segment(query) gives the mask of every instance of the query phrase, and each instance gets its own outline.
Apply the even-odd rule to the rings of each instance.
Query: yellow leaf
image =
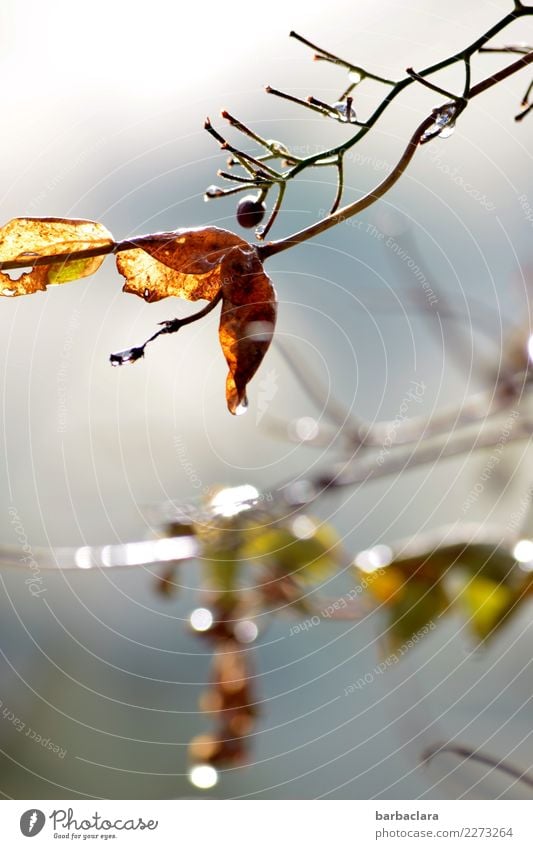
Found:
[[[470,579],[465,583],[458,597],[458,601],[466,610],[470,626],[476,636],[482,640],[487,638],[502,624],[511,611],[517,599],[517,593],[510,587],[483,576],[479,576]]]
[[[341,554],[338,537],[332,528],[326,524],[316,525],[307,517],[297,517],[296,522],[300,519],[305,518],[309,523],[309,534],[306,538],[297,535],[298,525],[283,527],[271,527],[266,530],[249,531],[241,553],[253,562],[264,561],[276,567],[277,571],[282,572],[304,583],[316,583],[327,577],[338,569],[341,564]]]
[[[23,295],[45,290],[48,285],[56,285],[91,275],[100,267],[106,256],[101,256],[68,260],[68,255],[96,248],[111,246],[115,243],[113,237],[105,227],[99,223],[85,220],[53,218],[18,218],[11,221],[0,229],[0,263],[15,262],[23,262],[33,270],[24,273],[17,279],[13,279],[5,272],[0,271],[0,294],[6,296]],[[36,258],[62,256],[61,262],[35,265]]]

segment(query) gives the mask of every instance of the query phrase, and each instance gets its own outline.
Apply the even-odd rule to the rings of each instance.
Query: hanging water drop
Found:
[[[237,417],[246,413],[248,408],[248,402],[247,398],[243,398],[240,403],[239,403],[235,409],[234,413]]]
[[[277,140],[273,139],[266,140],[266,145],[277,155],[282,156],[286,156],[290,155],[289,149],[281,142]]]
[[[119,366],[129,362],[134,362],[144,356],[144,347],[136,347],[110,355],[110,362],[112,366]]]
[[[434,110],[433,114],[434,122],[424,133],[421,138],[421,144],[437,136],[443,139],[450,137],[453,133],[455,128],[455,119],[457,112],[457,107],[453,103],[439,110]]]
[[[449,124],[442,129],[438,135],[438,138],[442,139],[446,139],[448,138],[454,133],[455,129],[455,124]]]
[[[350,103],[349,108],[345,101],[340,101],[333,104],[333,108],[339,113],[340,119],[343,122],[349,123],[356,120],[356,113]]]
[[[363,74],[359,71],[354,69],[350,71],[349,70],[348,76],[349,80],[355,85],[359,84],[362,80],[363,78]]]
[[[209,199],[220,197],[223,193],[222,189],[215,185],[210,185],[206,190],[204,194],[204,201],[208,202]]]

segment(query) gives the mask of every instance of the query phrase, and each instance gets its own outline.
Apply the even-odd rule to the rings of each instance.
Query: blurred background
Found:
[[[249,763],[226,771],[211,790],[200,790],[187,779],[186,743],[209,725],[196,706],[208,675],[209,654],[186,626],[197,601],[198,570],[191,564],[181,571],[182,593],[170,600],[157,595],[152,569],[43,573],[45,593],[32,598],[21,566],[0,573],[0,708],[57,745],[64,755],[42,747],[4,717],[0,723],[0,791],[6,798],[396,798],[519,797],[525,790],[509,778],[444,756],[421,768],[423,749],[453,735],[526,769],[533,759],[530,606],[526,606],[485,651],[474,653],[462,621],[449,618],[386,674],[347,697],[343,690],[379,663],[380,613],[358,622],[328,623],[290,636],[297,614],[263,622],[251,651],[262,705]],[[508,0],[440,3],[434,0],[312,4],[298,0],[265,6],[126,2],[78,4],[4,0],[0,10],[0,69],[3,80],[0,184],[2,223],[20,215],[78,217],[102,221],[117,238],[210,223],[237,231],[234,197],[205,203],[202,195],[226,159],[202,128],[207,114],[220,129],[219,109],[226,108],[266,137],[278,139],[298,153],[310,152],[349,137],[350,129],[264,94],[264,84],[334,102],[349,82],[344,70],[312,61],[312,52],[287,37],[291,28],[335,53],[386,77],[401,78],[409,64],[418,69],[458,51],[511,9]],[[274,490],[281,481],[330,467],[336,452],[288,443],[271,424],[320,415],[274,346],[251,385],[249,414],[233,419],[224,402],[225,363],[219,349],[214,316],[154,344],[136,366],[111,369],[108,354],[142,342],[163,320],[187,313],[191,306],[174,300],[149,305],[121,292],[121,280],[110,258],[96,276],[50,292],[0,303],[2,422],[0,540],[15,545],[14,509],[31,547],[114,543],[144,538],[155,530],[149,505],[170,499],[193,503],[204,488],[245,484]],[[425,384],[423,395],[408,415],[431,412],[492,384],[514,328],[529,321],[527,271],[532,259],[532,231],[522,196],[533,206],[530,122],[513,122],[529,79],[527,70],[474,100],[451,138],[426,144],[395,188],[358,219],[268,261],[280,302],[278,335],[305,363],[311,379],[366,420],[394,419],[413,381]],[[460,508],[484,466],[483,453],[427,466],[324,498],[316,513],[333,524],[351,553],[465,517]],[[413,129],[442,97],[413,84],[347,159],[346,201],[371,189],[396,161]],[[530,483],[528,447],[511,445],[467,519],[508,522]],[[332,171],[308,170],[291,187],[272,236],[287,235],[323,216],[335,193]],[[399,249],[416,257],[441,301],[432,307]],[[364,118],[384,93],[367,82],[356,94],[357,115]],[[515,23],[497,43],[533,40],[531,20]],[[474,77],[481,80],[508,59],[488,54],[475,60]],[[440,75],[441,86],[462,89],[461,68]],[[264,380],[273,390],[264,416],[256,411]],[[334,598],[342,585],[329,580],[321,591]],[[388,249],[376,231],[392,236],[399,250]]]

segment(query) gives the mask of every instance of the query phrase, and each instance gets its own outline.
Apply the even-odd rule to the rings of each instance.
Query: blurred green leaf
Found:
[[[468,624],[475,637],[481,640],[485,640],[494,634],[518,609],[521,599],[525,597],[521,587],[513,586],[493,580],[482,575],[471,577],[465,574],[455,599],[457,603],[463,610],[468,620]]]
[[[249,531],[242,550],[243,556],[254,561],[262,561],[275,566],[277,571],[290,576],[302,583],[319,583],[337,570],[341,564],[341,553],[338,536],[328,524],[316,524],[307,517],[300,516],[289,526],[278,526],[270,527],[266,530]]]

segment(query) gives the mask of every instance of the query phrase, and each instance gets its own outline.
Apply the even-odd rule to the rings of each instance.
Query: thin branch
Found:
[[[257,248],[259,256],[263,260],[288,248],[321,234],[346,219],[351,217],[371,205],[389,191],[405,171],[425,133],[434,123],[434,113],[425,119],[414,132],[400,159],[389,175],[377,186],[365,196],[310,226],[292,235],[280,240],[266,244]],[[479,95],[495,85],[533,62],[533,51],[510,65],[487,78],[471,88],[469,99]]]
[[[256,236],[262,239],[267,235],[273,225],[282,206],[286,185],[283,181],[278,184],[278,194],[273,208],[267,223],[256,228]]]
[[[506,15],[468,46],[452,56],[431,65],[419,72],[420,77],[429,76],[460,61],[464,60],[479,51],[495,36],[518,18],[533,14],[533,7],[520,6]],[[313,155],[303,160],[287,175],[287,179],[291,179],[300,171],[312,165],[316,160],[332,156],[347,150],[359,141],[376,123],[383,113],[397,96],[408,86],[414,82],[409,76],[396,83],[366,122],[366,126],[360,130],[357,134],[346,142],[339,146]],[[311,43],[294,34],[302,42],[314,47]],[[364,69],[359,69],[354,66],[349,66],[359,72]],[[326,57],[328,52],[322,51]]]
[[[21,568],[28,569],[28,564],[38,563],[41,570],[57,570],[78,569],[82,570],[123,567],[123,568],[189,560],[199,555],[201,549],[198,541],[193,535],[182,535],[174,537],[167,537],[150,540],[132,541],[121,544],[50,548],[33,548],[30,555],[25,556],[21,555],[21,547],[17,545],[0,547],[0,568]],[[30,593],[37,596],[39,588],[37,583],[35,591],[30,587]]]
[[[463,99],[466,99],[471,87],[471,57],[467,56],[464,61],[465,65],[465,80],[463,92]]]
[[[397,164],[389,175],[376,187],[362,198],[342,208],[333,214],[294,234],[281,240],[257,247],[258,255],[263,260],[288,248],[301,243],[324,232],[368,207],[390,190],[401,176],[409,164],[425,131],[435,122],[433,116],[428,116],[415,131]]]
[[[344,186],[344,169],[343,158],[339,157],[336,165],[338,174],[337,185],[337,190],[336,195],[329,213],[330,215],[336,212],[339,207],[342,198]]]
[[[468,760],[480,763],[506,774],[529,787],[533,789],[533,778],[527,775],[528,769],[521,770],[503,759],[499,759],[475,749],[462,745],[443,743],[431,747],[423,753],[421,759],[423,763],[428,763],[436,756],[440,754],[452,754],[464,760]]]
[[[204,194],[204,199],[208,200],[224,196],[227,197],[248,190],[271,185],[261,181],[247,180],[239,181],[239,185],[226,189],[221,189],[217,187],[212,187],[206,190]]]
[[[529,85],[523,98],[520,104],[524,106],[528,104],[530,94],[533,89],[533,80]]]
[[[305,107],[324,116],[328,116],[330,110],[315,105],[307,99],[307,101],[277,89],[270,86],[265,86],[265,92],[297,104]]]
[[[525,110],[515,116],[515,121],[520,121],[524,119],[530,112],[533,108],[533,104],[530,104]]]
[[[491,76],[473,86],[470,91],[469,99],[475,97],[484,92],[493,86],[501,82],[508,77],[521,70],[525,67],[533,63],[533,51],[525,55],[520,59],[508,66],[496,72]]]
[[[446,90],[424,78],[419,73],[415,72],[413,68],[410,67],[406,69],[406,73],[414,80],[433,91],[446,97],[455,102],[463,101],[466,104],[466,100],[464,96],[458,96]]]
[[[316,60],[323,60],[343,67],[350,71],[360,74],[361,78],[367,78],[391,86],[395,85],[395,81],[388,79],[372,73],[361,67],[341,59],[333,54],[317,46],[305,38],[293,31],[288,35],[314,50],[317,51]]]
[[[409,164],[423,135],[434,122],[434,115],[426,118],[415,131],[399,161],[390,174],[372,191],[362,198],[291,236],[256,247],[259,256],[262,260],[318,235],[368,207],[385,194],[398,180]],[[339,155],[346,151],[359,137],[351,140],[344,145],[303,160],[288,174],[283,176],[255,158],[237,151],[214,129],[208,120],[205,127],[224,149],[228,149],[253,178],[264,177],[267,184],[271,179],[284,183],[307,165],[329,158],[336,164]],[[83,250],[54,255],[11,260],[0,263],[0,270],[18,269],[66,262],[76,259],[83,259],[112,254],[142,246],[143,239],[151,239],[148,235]],[[533,62],[533,52],[529,52],[514,63],[499,71],[471,88],[469,98],[475,97]],[[483,36],[459,54],[420,72],[418,76],[425,76],[475,52],[491,37],[515,18],[514,14],[504,18]],[[399,90],[414,80],[410,76],[399,83],[360,132],[368,131],[378,118],[377,112],[384,109]],[[310,104],[271,89],[267,90],[312,108]],[[517,15],[533,14],[533,8],[521,7]],[[219,190],[227,194],[231,194],[241,189]]]
[[[141,346],[133,347],[117,353],[111,354],[109,359],[113,366],[118,366],[128,363],[132,363],[143,357],[146,346],[160,336],[166,334],[172,334],[178,332],[182,327],[197,321],[209,314],[215,308],[222,298],[222,289],[216,295],[204,308],[189,316],[182,318],[177,318],[161,322],[163,327],[146,340]]]
[[[251,181],[249,177],[244,177],[234,174],[229,173],[219,169],[216,175],[228,181],[239,183],[244,185],[248,188],[253,188],[259,186],[270,185],[270,183],[265,183],[264,181],[256,180]]]
[[[505,46],[482,47],[479,49],[479,53],[497,53],[499,54],[504,53],[506,54],[511,53],[525,55],[533,50],[533,46],[523,45],[503,45]]]
[[[249,172],[251,176],[258,177],[266,177],[267,175],[276,180],[279,180],[281,175],[269,166],[246,153],[237,149],[233,146],[213,127],[208,117],[204,125],[205,130],[217,140],[220,145],[221,149],[228,150],[239,162],[245,170]]]
[[[375,457],[364,457],[337,463],[332,470],[313,479],[292,480],[279,487],[285,490],[287,499],[292,503],[306,504],[315,500],[326,492],[346,487],[351,487],[410,470],[431,463],[496,446],[501,442],[501,423],[494,423],[484,431],[473,434],[463,432],[466,428],[448,435],[439,441],[425,440],[415,447],[410,447],[408,451],[403,447],[393,448],[384,457],[381,465],[377,463]],[[526,418],[522,422],[516,421],[512,434],[507,439],[506,444],[519,441],[530,440],[533,434],[533,417]],[[301,496],[300,492],[306,492],[305,497]]]

